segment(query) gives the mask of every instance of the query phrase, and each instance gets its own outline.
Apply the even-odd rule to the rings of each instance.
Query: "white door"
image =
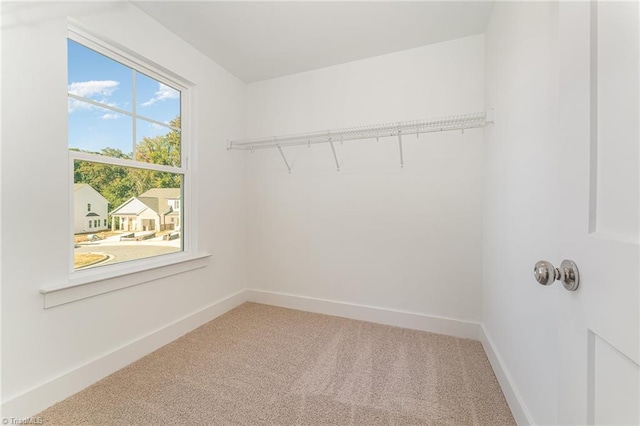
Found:
[[[639,244],[640,200],[639,170],[640,74],[639,5],[634,2],[562,2],[559,6],[558,36],[559,70],[559,150],[552,154],[559,157],[562,203],[553,207],[562,221],[558,237],[560,258],[576,261],[580,274],[580,286],[575,292],[556,289],[560,310],[557,324],[560,347],[558,401],[559,424],[640,424],[640,255]]]

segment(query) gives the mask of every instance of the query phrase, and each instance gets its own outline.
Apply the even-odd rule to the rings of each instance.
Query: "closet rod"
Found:
[[[227,149],[253,150],[257,149],[276,148],[280,149],[285,146],[306,145],[363,139],[368,139],[384,137],[416,134],[443,131],[462,130],[483,127],[492,122],[492,110],[491,111],[449,116],[431,119],[391,123],[354,127],[316,132],[276,136],[268,138],[260,138],[241,140],[230,140]]]

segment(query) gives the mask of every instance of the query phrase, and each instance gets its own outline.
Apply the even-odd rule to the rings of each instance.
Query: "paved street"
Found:
[[[109,260],[98,265],[103,265],[116,263],[143,258],[176,252],[180,251],[180,240],[164,241],[157,239],[135,242],[120,242],[119,238],[109,238],[104,240],[91,243],[82,243],[79,247],[75,248],[75,253],[105,253],[113,257]]]

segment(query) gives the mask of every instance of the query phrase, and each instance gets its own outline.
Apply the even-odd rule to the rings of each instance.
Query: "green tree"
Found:
[[[180,117],[177,117],[169,123],[172,128],[166,134],[153,137],[144,137],[141,142],[137,144],[135,159],[142,162],[179,167],[181,164],[181,135],[179,129],[181,125]],[[176,174],[167,173],[138,169],[131,169],[131,175],[136,184],[137,190],[141,193],[151,188],[179,188],[181,185],[181,176]]]

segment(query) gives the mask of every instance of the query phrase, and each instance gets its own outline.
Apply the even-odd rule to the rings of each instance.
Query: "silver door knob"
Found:
[[[545,286],[553,284],[553,282],[557,280],[561,281],[565,289],[569,291],[576,291],[579,285],[579,273],[576,263],[570,260],[563,260],[559,268],[555,268],[549,261],[540,261],[535,264],[534,269],[534,276],[537,282]]]
[[[560,278],[560,273],[558,269],[553,266],[550,262],[544,260],[536,262],[534,269],[534,276],[537,282],[542,285],[551,285],[556,280]]]

